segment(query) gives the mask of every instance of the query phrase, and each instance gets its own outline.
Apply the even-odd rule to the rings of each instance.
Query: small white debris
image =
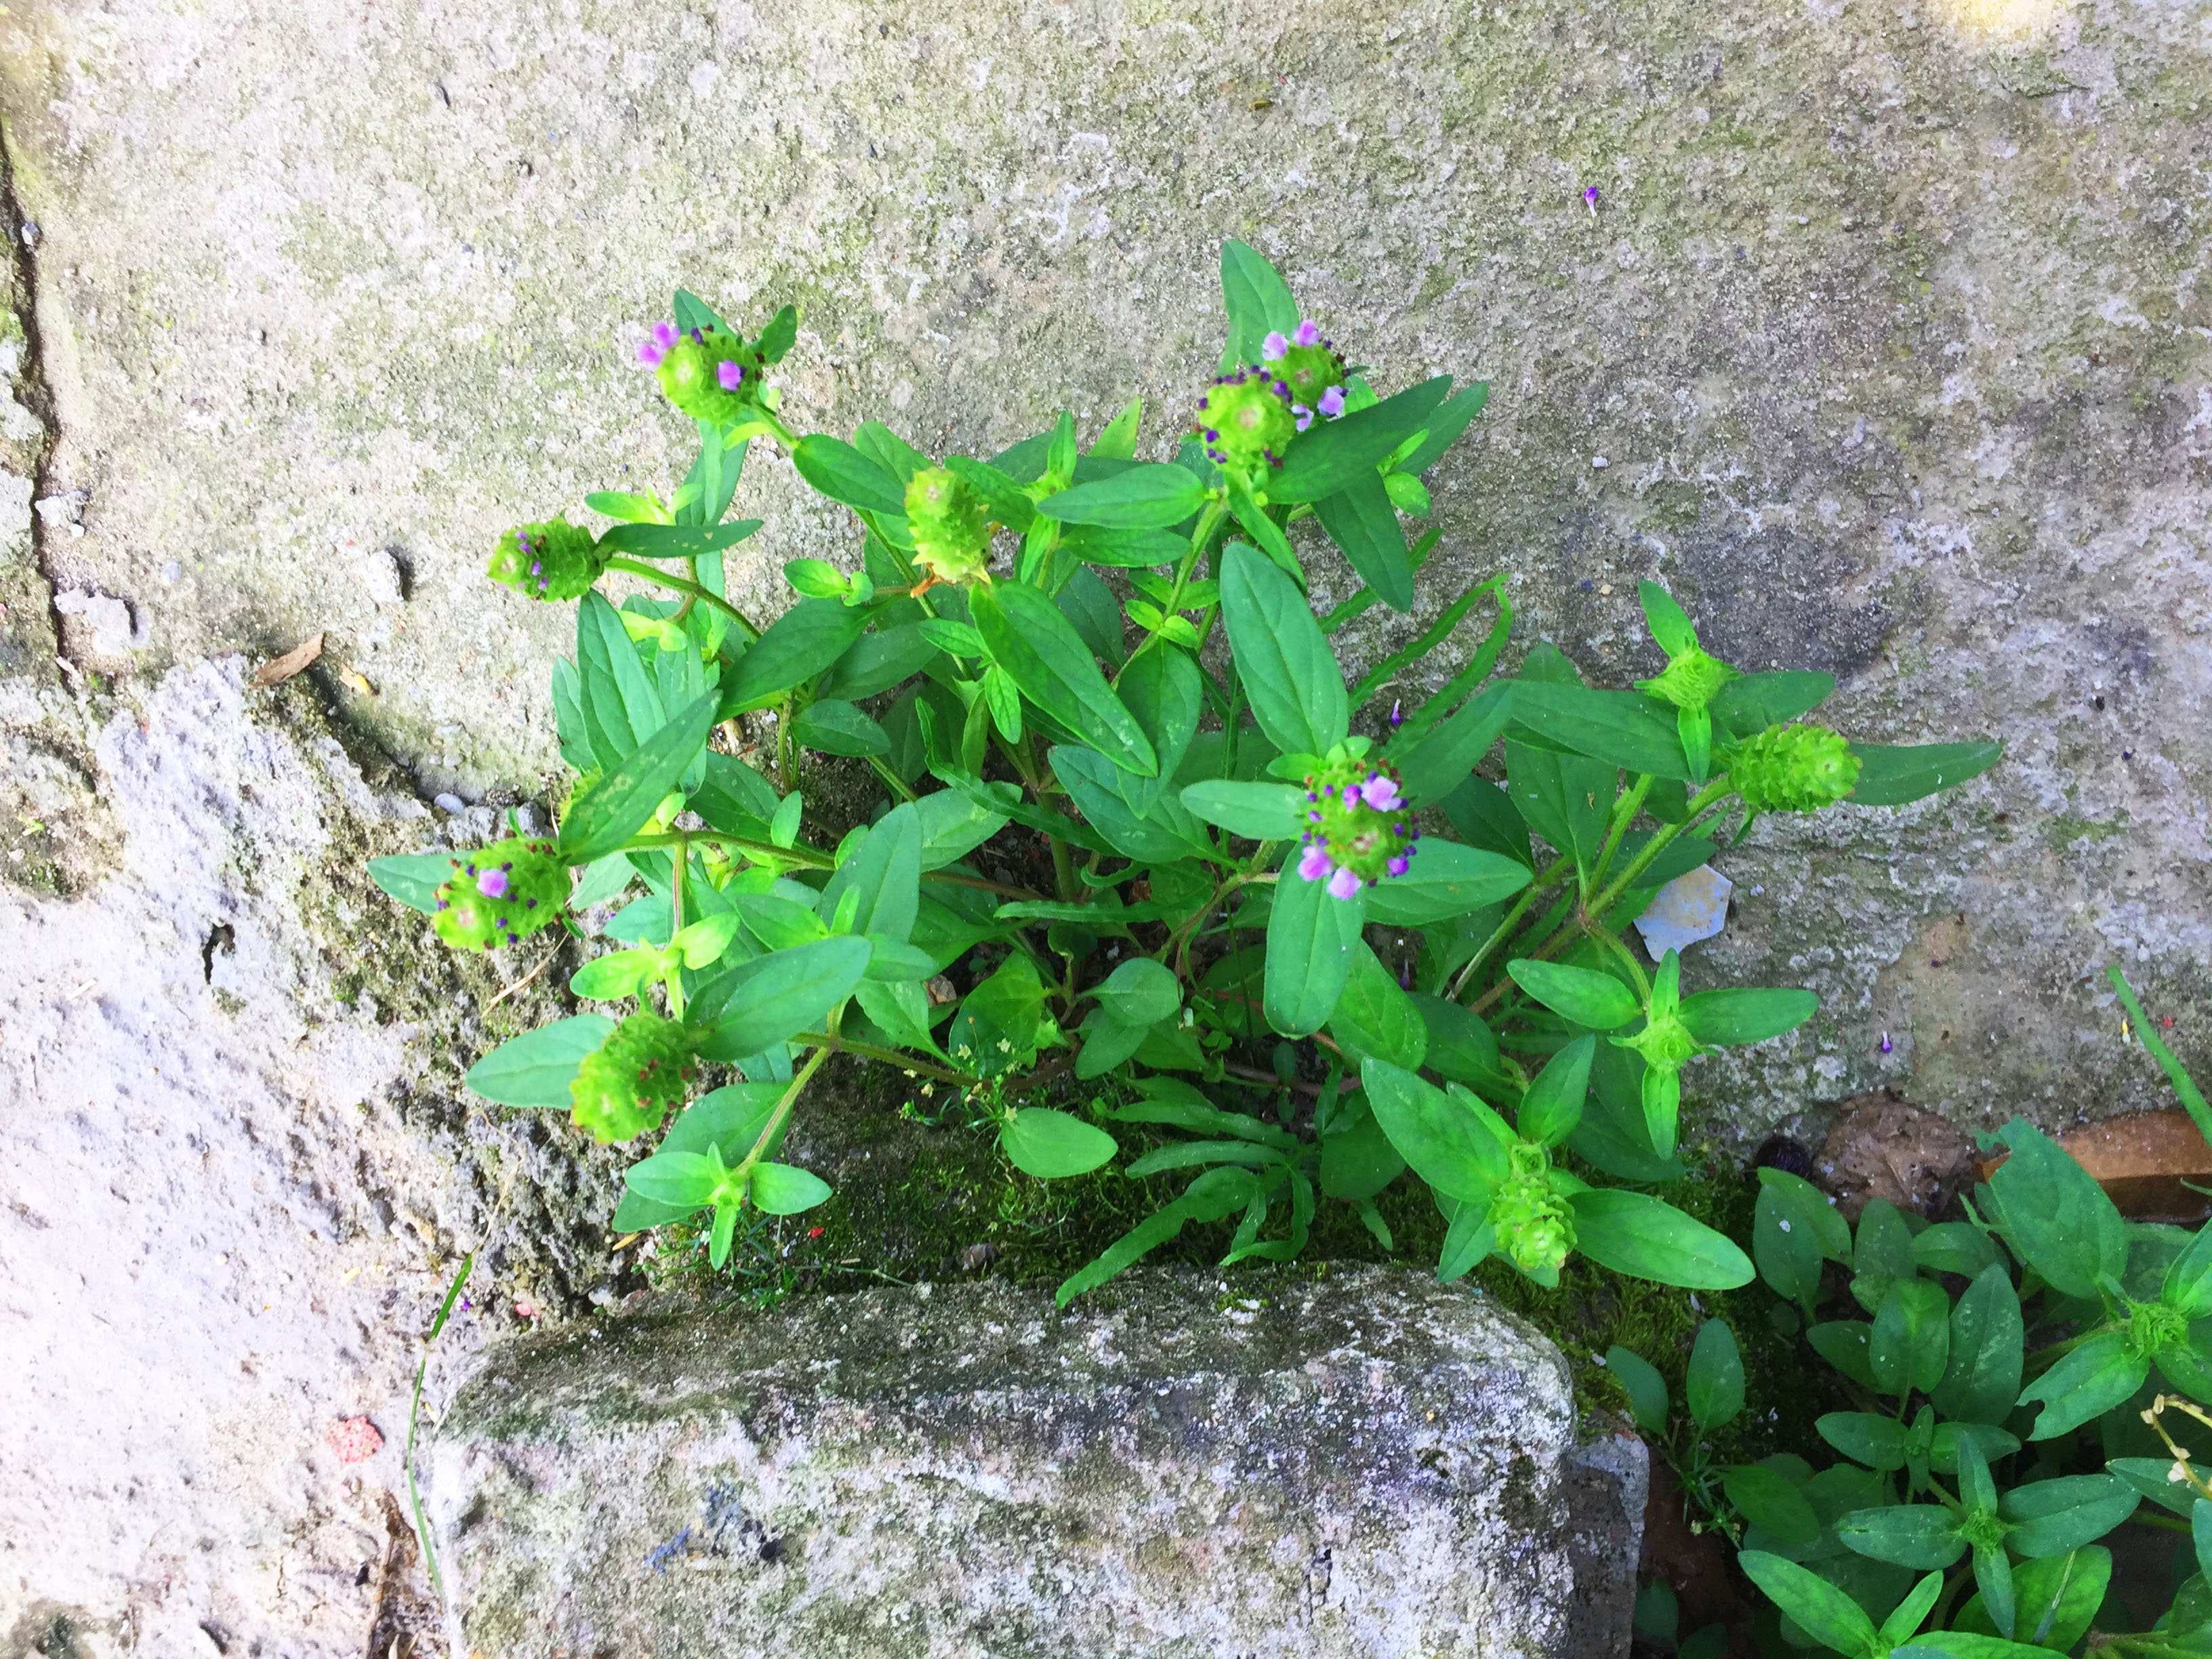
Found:
[[[1786,1218],[1778,1218],[1778,1223],[1780,1231],[1786,1234],[1793,1231],[1791,1223]]]
[[[89,589],[66,591],[54,597],[54,608],[60,615],[80,617],[89,635],[90,649],[94,655],[111,658],[126,655],[134,646],[134,628],[131,608],[125,600]]]
[[[183,578],[184,569],[181,561],[171,561],[163,566],[161,574],[161,579],[166,585],[173,585]]]
[[[457,816],[467,811],[467,804],[457,795],[448,793],[442,793],[434,797],[434,804],[441,810],[450,814]]]
[[[1609,459],[1605,456],[1601,454],[1592,457],[1591,465],[1594,470],[1603,470],[1609,466]]]
[[[1723,929],[1734,884],[1708,866],[1687,872],[1664,885],[1635,923],[1653,960],[1660,960],[1670,948],[1680,952],[1691,944],[1718,935]]]
[[[371,601],[380,608],[396,606],[403,603],[404,599],[401,571],[397,560],[390,550],[379,549],[362,556],[355,563],[357,574]]]

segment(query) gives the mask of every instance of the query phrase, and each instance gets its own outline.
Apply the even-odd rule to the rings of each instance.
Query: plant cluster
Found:
[[[1742,1410],[1745,1376],[1735,1334],[1717,1318],[1700,1328],[1687,1365],[1684,1418],[1671,1417],[1666,1383],[1643,1356],[1617,1346],[1605,1357],[1646,1437],[1674,1463],[1689,1501],[1738,1546],[1741,1569],[1771,1599],[1765,1650],[1824,1650],[1861,1659],[1917,1655],[2008,1659],[2084,1650],[2130,1659],[2212,1654],[2212,1485],[2166,1423],[2171,1412],[2211,1429],[2212,1309],[2212,1230],[2127,1221],[2085,1170],[2042,1133],[2017,1118],[1983,1142],[1990,1173],[1962,1204],[1964,1219],[1934,1222],[1875,1198],[1852,1228],[1817,1188],[1790,1172],[1762,1168],[1752,1246],[1780,1329],[1797,1332],[1853,1399],[1813,1425],[1838,1458],[1820,1469],[1790,1453],[1723,1466],[1707,1441]],[[2114,1633],[2112,1532],[2129,1521],[2184,1534],[2190,1560],[2168,1609],[2148,1632]],[[2115,969],[2112,983],[2201,1130],[2212,1139],[2212,1108],[2143,1019],[2130,988]],[[1718,1659],[1727,1632],[1710,1626],[1679,1644],[1683,1654]],[[1646,1601],[1644,1622],[1671,1640],[1672,1601],[1662,1593]]]
[[[1502,575],[1459,593],[1411,643],[1354,678],[1329,640],[1377,603],[1411,611],[1439,530],[1408,544],[1402,519],[1431,513],[1426,475],[1483,408],[1486,390],[1434,376],[1385,396],[1324,337],[1264,258],[1231,241],[1221,262],[1230,337],[1170,459],[1139,460],[1139,401],[1083,446],[1072,416],[989,458],[932,457],[874,421],[846,439],[794,432],[772,376],[798,331],[787,307],[750,339],[686,292],[637,352],[700,438],[698,459],[673,496],[601,491],[582,504],[611,523],[595,533],[556,518],[502,536],[489,573],[525,603],[577,602],[575,648],[551,683],[562,756],[575,775],[556,836],[374,861],[373,877],[457,949],[502,949],[641,888],[605,929],[621,947],[580,967],[570,991],[627,1013],[579,1012],[505,1044],[468,1073],[477,1094],[514,1106],[562,1109],[603,1142],[667,1133],[630,1171],[617,1225],[629,1230],[704,1216],[718,1267],[747,1211],[787,1215],[823,1202],[830,1188],[776,1156],[809,1080],[842,1050],[968,1091],[1019,1169],[1047,1180],[1092,1170],[1116,1157],[1118,1123],[1174,1132],[1128,1172],[1193,1171],[1181,1193],[1061,1287],[1066,1300],[1194,1223],[1237,1219],[1226,1259],[1297,1255],[1321,1200],[1351,1204],[1388,1244],[1375,1197],[1412,1170],[1450,1222],[1439,1269],[1452,1278],[1494,1252],[1544,1285],[1574,1250],[1616,1272],[1698,1288],[1748,1282],[1743,1251],[1645,1189],[1674,1177],[1682,1071],[1717,1048],[1777,1037],[1813,1013],[1799,989],[1684,990],[1671,952],[1649,971],[1623,934],[1663,884],[1702,865],[1759,813],[1907,802],[1983,770],[1997,745],[1871,746],[1800,720],[1833,689],[1824,673],[1741,672],[1705,652],[1688,617],[1653,583],[1640,592],[1666,669],[1632,690],[1594,690],[1548,646],[1498,675],[1512,617]],[[787,565],[798,602],[764,628],[730,602],[723,556],[761,526],[726,519],[748,453],[766,442],[854,520],[858,558]],[[801,776],[807,752],[864,760],[885,788],[884,811],[834,841],[812,836]],[[1307,596],[1311,526],[1363,584],[1324,616]],[[1087,1115],[1031,1101],[1065,1073],[1122,1085]],[[1051,879],[1012,880],[993,849],[1042,838]],[[1393,972],[1369,943],[1370,923],[1412,930],[1419,948]],[[1434,695],[1407,706],[1413,671],[1439,651],[1454,665]],[[619,572],[665,592],[611,600],[599,584]],[[1495,618],[1470,651],[1462,625],[1486,601]],[[1503,786],[1476,771],[1503,744]]]

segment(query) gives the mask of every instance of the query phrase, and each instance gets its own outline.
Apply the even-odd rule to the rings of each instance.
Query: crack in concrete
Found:
[[[46,375],[44,342],[38,312],[37,228],[19,194],[13,124],[0,112],[0,241],[4,241],[12,304],[22,337],[22,356],[13,377],[15,398],[40,425],[41,435],[32,452],[29,539],[32,568],[45,587],[46,625],[53,640],[52,663],[74,681],[79,672],[64,653],[62,617],[55,604],[56,583],[49,562],[48,526],[36,503],[49,497],[56,482],[51,475],[61,432],[57,404]]]

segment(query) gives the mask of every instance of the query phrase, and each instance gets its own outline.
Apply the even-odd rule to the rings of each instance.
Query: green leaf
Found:
[[[1690,780],[1693,775],[1682,746],[1674,710],[1659,701],[1632,691],[1612,691],[1531,679],[1525,677],[1516,683],[1512,708],[1513,725],[1518,735],[1634,771],[1667,779]]]
[[[1103,1285],[1156,1247],[1176,1238],[1188,1223],[1217,1221],[1248,1206],[1259,1190],[1258,1180],[1249,1170],[1233,1167],[1211,1169],[1196,1178],[1180,1197],[1139,1224],[1061,1284],[1055,1294],[1056,1304],[1064,1307],[1078,1295]]]
[[[1487,393],[1487,383],[1478,383],[1440,403],[1423,422],[1425,434],[1415,449],[1397,462],[1394,476],[1410,478],[1429,471],[1486,406]]]
[[[1374,1057],[1409,1072],[1418,1070],[1426,1056],[1427,1030],[1411,998],[1363,940],[1353,945],[1352,970],[1328,1025],[1332,1036],[1355,1064]]]
[[[1037,501],[1036,512],[1063,522],[1109,528],[1158,529],[1177,526],[1200,510],[1207,496],[1204,487],[1192,473],[1170,463],[1138,464],[1109,477],[1077,485]]]
[[[1718,1318],[1705,1321],[1694,1343],[1685,1381],[1686,1401],[1692,1420],[1702,1432],[1710,1434],[1726,1425],[1742,1412],[1745,1395],[1745,1376],[1740,1350],[1730,1328]]]
[[[775,1216],[801,1213],[829,1200],[833,1189],[816,1175],[793,1166],[767,1161],[755,1166],[751,1173],[750,1193],[752,1203],[763,1212]]]
[[[1007,581],[970,590],[971,616],[991,657],[1040,709],[1124,769],[1146,776],[1156,775],[1159,768],[1155,750],[1139,724],[1108,684],[1090,649],[1057,605],[1038,590]]]
[[[366,867],[373,882],[388,895],[416,911],[434,915],[439,906],[434,891],[452,872],[455,861],[448,854],[434,853],[380,857],[370,860]]]
[[[1578,1025],[1595,1031],[1611,1031],[1639,1017],[1643,1012],[1632,990],[1607,974],[1553,963],[1521,957],[1508,963],[1508,973],[1527,994]]]
[[[1807,1340],[1826,1362],[1851,1381],[1871,1391],[1875,1384],[1867,1355],[1872,1326],[1865,1321],[1826,1322],[1811,1326],[1806,1332]]]
[[[787,304],[779,309],[763,329],[756,343],[764,361],[770,365],[780,362],[795,343],[798,323],[798,313],[795,307]]]
[[[1407,1166],[1370,1110],[1362,1107],[1340,1115],[1322,1137],[1318,1170],[1319,1183],[1324,1195],[1354,1205],[1373,1199],[1398,1178]]]
[[[1507,897],[1526,887],[1532,877],[1526,866],[1500,854],[1426,836],[1415,844],[1407,875],[1385,878],[1366,891],[1367,916],[1374,921],[1397,926],[1419,926],[1458,916]]]
[[[1255,546],[1301,588],[1306,585],[1303,569],[1284,532],[1255,495],[1249,483],[1240,474],[1224,474],[1224,484],[1231,515]]]
[[[623,759],[575,805],[559,827],[561,854],[572,865],[587,864],[619,848],[650,819],[704,747],[715,719],[715,696],[710,692],[668,720],[660,730]]]
[[[991,812],[963,792],[945,789],[923,796],[915,805],[922,829],[921,870],[927,872],[944,868],[959,860],[1001,830],[1008,819],[1003,815]]]
[[[1768,1040],[1796,1028],[1818,1011],[1818,996],[1808,990],[1786,988],[1739,988],[1698,992],[1682,1000],[1679,1016],[1699,1042],[1717,1045],[1747,1045]]]
[[[849,607],[838,599],[802,599],[773,623],[726,675],[721,695],[721,713],[726,716],[765,707],[783,693],[831,667],[865,632],[869,613],[865,608]]]
[[[1304,1146],[1298,1137],[1252,1115],[1224,1110],[1211,1104],[1195,1087],[1177,1079],[1144,1078],[1134,1080],[1134,1086],[1147,1097],[1120,1107],[1103,1108],[1104,1115],[1116,1121],[1164,1125],[1201,1135],[1245,1139],[1285,1152],[1297,1152]]]
[[[1125,961],[1091,992],[1110,1017],[1127,1025],[1151,1026],[1177,1013],[1182,1005],[1182,988],[1173,972],[1159,963],[1146,957]]]
[[[946,1049],[960,1065],[988,1076],[1000,1075],[1027,1064],[1036,1050],[1047,993],[1032,958],[1018,954],[1011,957],[964,998],[945,1038]]]
[[[1661,585],[1647,580],[1638,582],[1638,595],[1653,641],[1672,659],[1698,647],[1698,640],[1694,627],[1677,601]]]
[[[1737,1558],[1738,1565],[1768,1597],[1817,1641],[1838,1652],[1857,1658],[1875,1649],[1876,1631],[1872,1620],[1845,1592],[1794,1562],[1765,1551],[1744,1550]]]
[[[1931,1504],[1908,1504],[1855,1510],[1837,1525],[1838,1538],[1850,1550],[1869,1558],[1921,1571],[1947,1569],[1966,1553],[1968,1546],[1959,1532],[1959,1523],[1950,1510]]]
[[[1486,757],[1505,728],[1512,711],[1513,682],[1498,682],[1486,687],[1455,713],[1431,729],[1401,756],[1395,756],[1407,798],[1415,808],[1445,799],[1468,781],[1474,767]],[[1492,787],[1478,781],[1477,787]]]
[[[1140,862],[1164,863],[1187,858],[1213,856],[1204,841],[1204,830],[1193,820],[1183,821],[1193,835],[1183,835],[1175,823],[1180,799],[1162,797],[1150,815],[1140,817],[1121,797],[1116,787],[1122,775],[1096,750],[1072,745],[1056,745],[1047,754],[1055,775],[1091,828],[1122,854]]]
[[[1265,480],[1267,500],[1272,503],[1314,503],[1339,493],[1364,476],[1371,477],[1380,463],[1417,431],[1449,391],[1452,379],[1447,374],[1425,381],[1366,408],[1329,421],[1316,421],[1289,445],[1283,465]]]
[[[1300,320],[1299,308],[1282,277],[1265,258],[1240,240],[1226,240],[1221,250],[1221,281],[1228,318],[1228,332],[1220,367],[1222,372],[1260,361],[1264,338],[1268,332],[1291,333]]]
[[[659,559],[692,558],[725,550],[748,538],[763,526],[760,520],[742,520],[714,526],[678,526],[643,523],[618,524],[598,538],[596,546],[599,552]]]
[[[1449,1080],[1460,1082],[1477,1091],[1500,1093],[1504,1081],[1497,1040],[1486,1022],[1462,1006],[1432,995],[1416,994],[1413,1000],[1429,1034],[1425,1065]]]
[[[1843,1455],[1880,1473],[1902,1469],[1906,1465],[1906,1431],[1894,1419],[1876,1413],[1856,1412],[1838,1412],[1824,1414],[1814,1425],[1821,1437]]]
[[[589,1000],[609,1000],[636,995],[644,986],[661,980],[665,963],[658,949],[641,948],[614,951],[586,963],[569,977],[568,988],[573,995]]]
[[[1835,690],[1833,675],[1797,670],[1748,673],[1723,687],[1710,707],[1714,721],[1735,737],[1746,738],[1793,720],[1823,702]]]
[[[1314,510],[1322,527],[1369,586],[1394,610],[1410,611],[1415,596],[1413,571],[1397,511],[1380,476],[1371,471],[1354,477],[1342,490],[1316,501]]]
[[[577,662],[583,719],[589,744],[602,770],[608,769],[664,726],[666,716],[651,677],[645,672],[619,614],[596,588],[586,592],[579,607],[576,626]]]
[[[2016,1248],[2043,1278],[2068,1297],[2096,1298],[2103,1277],[2119,1278],[2126,1267],[2127,1247],[2124,1224],[2111,1200],[2081,1165],[2025,1120],[2015,1117],[1998,1133],[2012,1153],[1990,1176],[1990,1186],[2001,1208],[2005,1230]]]
[[[2137,1493],[2124,1481],[2108,1473],[2048,1479],[2011,1488],[2000,1500],[2000,1514],[2016,1528],[2006,1540],[2012,1548],[2029,1559],[2060,1555],[2097,1540],[2130,1518],[2141,1501]]]
[[[1285,854],[1267,923],[1262,1004],[1267,1022],[1281,1035],[1291,1037],[1309,1036],[1328,1022],[1352,969],[1352,946],[1358,942],[1365,913],[1361,892],[1345,901],[1331,896],[1324,882],[1300,880],[1296,874],[1297,848]]]
[[[1081,1026],[1083,1042],[1073,1069],[1079,1079],[1087,1079],[1103,1075],[1134,1055],[1152,1034],[1150,1027],[1125,1025],[1101,1010],[1094,1012]]]
[[[1997,1248],[1986,1233],[1968,1223],[1942,1223],[1929,1227],[1912,1240],[1912,1259],[1918,1267],[1939,1273],[1956,1273],[1971,1280],[2001,1260]]]
[[[1723,1487],[1729,1501],[1750,1524],[1790,1545],[1802,1547],[1814,1542],[1820,1536],[1822,1527],[1800,1487],[1780,1470],[1761,1464],[1735,1465],[1723,1472]]]
[[[911,624],[878,629],[862,635],[832,665],[816,689],[822,696],[856,702],[886,691],[929,665],[936,649],[923,634],[921,625]]]
[[[1070,526],[1062,536],[1060,546],[1078,559],[1092,565],[1124,568],[1153,568],[1176,563],[1188,550],[1188,539],[1168,529],[1143,529]]]
[[[1495,1133],[1468,1107],[1413,1073],[1372,1058],[1361,1066],[1361,1076],[1372,1113],[1391,1143],[1416,1174],[1440,1194],[1486,1208],[1495,1188],[1510,1174],[1506,1149]]]
[[[1616,1188],[1593,1188],[1572,1196],[1577,1249],[1594,1262],[1629,1277],[1695,1290],[1729,1290],[1749,1283],[1755,1275],[1752,1261],[1729,1240],[1677,1209],[1648,1194]]]
[[[1800,1178],[1790,1176],[1790,1187],[1766,1180],[1769,1176],[1784,1176],[1785,1172],[1764,1169],[1759,1171],[1762,1184],[1754,1211],[1753,1255],[1762,1276],[1778,1293],[1809,1309],[1818,1297],[1824,1260],[1829,1255],[1828,1227],[1840,1236],[1840,1255],[1847,1258],[1850,1250],[1848,1229],[1825,1196]]]
[[[1119,600],[1103,580],[1089,568],[1073,569],[1056,596],[1056,602],[1094,656],[1119,665],[1124,656],[1124,618]]]
[[[1196,731],[1203,703],[1203,672],[1190,653],[1162,642],[1139,653],[1121,672],[1115,684],[1116,693],[1152,742],[1158,763],[1158,773],[1148,778],[1125,773],[1120,780],[1120,791],[1135,812],[1149,813],[1163,793],[1170,789]]]
[[[2021,1392],[2020,1404],[2040,1400],[2045,1405],[2028,1436],[2031,1440],[2047,1439],[2075,1428],[2130,1399],[2143,1385],[2148,1372],[2148,1362],[2130,1354],[2124,1333],[2114,1329],[2094,1336],[2065,1355]]]
[[[1225,553],[1221,604],[1231,650],[1261,732],[1284,753],[1325,754],[1347,734],[1348,708],[1343,675],[1306,599],[1288,576],[1254,550],[1233,543]]]
[[[1636,1352],[1616,1344],[1607,1349],[1603,1359],[1607,1370],[1620,1383],[1629,1398],[1632,1417],[1639,1429],[1650,1435],[1664,1434],[1668,1415],[1668,1397],[1664,1380],[1656,1368]]]
[[[662,1210],[680,1218],[712,1203],[725,1178],[725,1169],[711,1158],[700,1153],[663,1151],[638,1163],[624,1172],[624,1186]]]
[[[708,1028],[700,1052],[706,1059],[732,1061],[747,1059],[817,1025],[831,1009],[854,993],[866,972],[872,951],[866,939],[836,936],[774,951],[735,965],[705,983],[695,994],[686,1016],[692,1024]]]
[[[487,1100],[517,1107],[568,1109],[571,1104],[570,1086],[584,1059],[599,1048],[616,1028],[616,1021],[598,1014],[584,1014],[557,1020],[513,1039],[476,1062],[464,1079],[469,1089]]]
[[[933,465],[931,459],[880,421],[870,420],[862,422],[854,433],[854,446],[890,475],[902,488],[918,472]]]
[[[1011,1108],[1000,1130],[1000,1143],[1012,1162],[1025,1173],[1040,1179],[1064,1178],[1085,1173],[1107,1164],[1119,1150],[1116,1141],[1108,1133],[1065,1112],[1046,1108]]]
[[[792,452],[793,464],[802,477],[820,494],[863,512],[904,516],[906,498],[901,481],[849,443],[821,434],[803,437]]]
[[[1583,1115],[1595,1043],[1595,1037],[1587,1036],[1572,1041],[1553,1055],[1526,1091],[1517,1114],[1517,1127],[1523,1138],[1547,1146],[1560,1146],[1573,1133]]]
[[[1439,1206],[1450,1218],[1447,1234],[1440,1250],[1437,1276],[1439,1283],[1453,1283],[1485,1261],[1495,1250],[1496,1230],[1487,1218],[1485,1204],[1462,1203],[1438,1195]]]
[[[1257,842],[1293,840],[1304,831],[1307,802],[1306,793],[1287,783],[1241,782],[1216,779],[1194,783],[1181,792],[1184,806],[1199,818],[1227,830],[1231,834]],[[441,876],[445,860],[438,860]]]
[[[1984,740],[1972,743],[1901,747],[1852,744],[1852,751],[1862,761],[1858,781],[1848,799],[1856,805],[1893,805],[1906,804],[1962,783],[1988,770],[2002,756],[2002,744]]]
[[[910,936],[918,908],[922,841],[921,817],[915,804],[904,803],[885,814],[848,854],[823,889],[816,910],[826,921],[836,915],[847,892],[857,893],[860,900],[850,927],[854,933],[882,935],[902,942]]]
[[[1874,1316],[1867,1354],[1879,1389],[1885,1394],[1901,1395],[1912,1389],[1930,1390],[1941,1381],[1948,1364],[1950,1303],[1941,1285],[1923,1279],[1899,1279],[1891,1281]]]
[[[848,757],[882,756],[890,753],[890,739],[881,726],[848,701],[824,700],[812,703],[793,721],[792,738],[803,748],[829,754]]]
[[[1139,395],[1131,398],[1101,432],[1087,453],[1091,456],[1127,460],[1133,459],[1140,426],[1144,398]]]
[[[2014,1568],[2014,1635],[2034,1644],[2017,1651],[2041,1656],[2070,1651],[2087,1632],[2105,1599],[2110,1583],[2112,1558],[2110,1550],[2090,1545],[2063,1554],[2018,1564]],[[1980,1596],[1972,1597],[1951,1620],[1959,1632],[1994,1637],[1997,1633]],[[1938,1643],[1952,1639],[1948,1634],[1923,1639]]]

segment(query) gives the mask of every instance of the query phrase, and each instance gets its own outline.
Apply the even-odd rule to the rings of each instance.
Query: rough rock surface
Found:
[[[1364,1270],[1304,1280],[1278,1275],[1243,1298],[1207,1275],[1139,1272],[1064,1315],[1042,1291],[967,1285],[926,1296],[881,1289],[756,1315],[631,1316],[495,1350],[447,1413],[430,1455],[428,1498],[459,1615],[453,1645],[523,1658],[577,1652],[775,1651],[896,1659],[991,1654],[1094,1659],[1141,1656],[1593,1656],[1626,1651],[1636,1534],[1644,1481],[1640,1454],[1580,1458],[1565,1367],[1549,1343],[1470,1291],[1408,1272]]]

